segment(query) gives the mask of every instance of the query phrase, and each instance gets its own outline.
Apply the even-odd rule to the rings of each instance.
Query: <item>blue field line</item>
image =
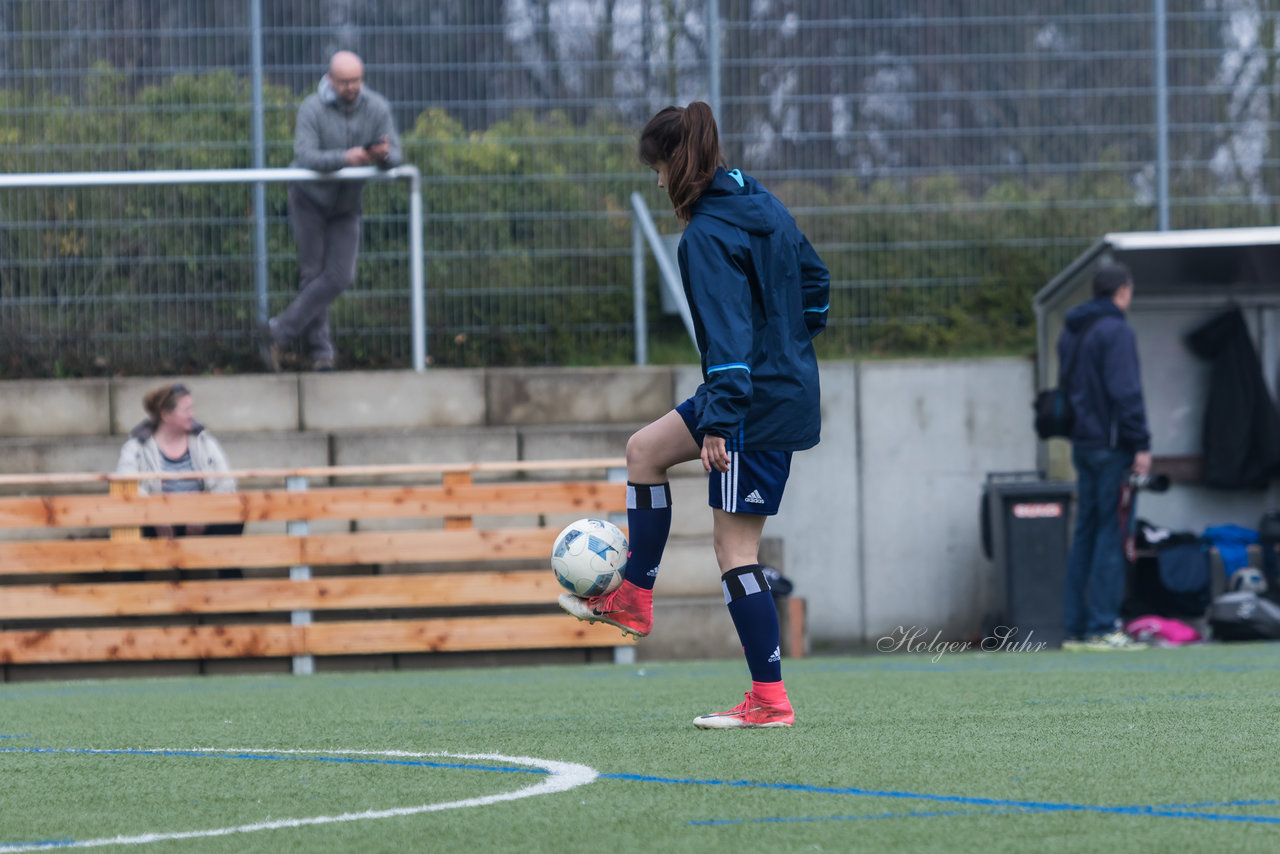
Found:
[[[1231,801],[1188,803],[1177,803],[1156,805],[1160,809],[1196,809],[1251,806],[1273,806],[1280,805],[1280,800],[1237,800]]]
[[[1174,818],[1186,818],[1215,821],[1272,824],[1280,825],[1280,816],[1255,816],[1205,813],[1182,809],[1170,809],[1145,805],[1113,806],[1044,802],[932,794],[887,790],[875,790],[852,787],[826,787],[787,783],[772,783],[752,781],[732,781],[705,779],[687,779],[625,774],[600,774],[598,778],[680,785],[721,786],[737,788],[751,788],[876,798],[923,800],[972,806],[996,807],[1041,812],[1086,812],[1106,814]]]
[[[980,815],[1003,814],[1010,810],[981,810],[911,811],[860,815],[852,815],[793,817],[770,817],[743,819],[696,820],[688,822],[692,826],[721,826],[748,823],[808,823],[832,821],[855,821],[908,818],[958,817]]]

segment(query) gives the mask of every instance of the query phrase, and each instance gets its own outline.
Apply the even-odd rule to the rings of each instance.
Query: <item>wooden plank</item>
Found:
[[[473,527],[473,519],[469,512],[462,512],[460,507],[455,505],[450,515],[444,516],[444,527],[448,530],[468,529]],[[456,492],[472,485],[472,474],[468,472],[451,472],[443,475],[443,484],[446,489]]]
[[[64,629],[0,632],[0,664],[274,657],[305,655],[329,655],[597,647],[629,645],[635,641],[611,627],[580,622],[565,615],[543,615],[394,621],[323,622],[300,626],[286,624],[129,628]]]
[[[562,590],[550,570],[534,570],[461,572],[305,579],[247,579],[171,582],[134,582],[13,586],[5,589],[0,597],[0,620],[99,617],[131,615],[156,615],[351,609],[446,607],[552,603]]]
[[[304,654],[305,636],[299,627],[286,624],[271,624],[248,627],[203,626],[93,629],[62,629],[0,632],[0,663],[11,664],[102,661],[117,661],[286,656]]]
[[[301,565],[301,539],[282,536],[256,537],[194,537],[174,539],[147,539],[134,542],[106,540],[0,542],[0,575],[171,569],[200,569],[234,567],[275,567]]]
[[[362,565],[546,558],[558,532],[543,528],[364,532],[293,537],[281,535],[195,537],[143,540],[135,542],[105,540],[0,542],[0,575],[147,570],[196,569],[338,565]]]
[[[83,527],[127,527],[180,524],[188,522],[219,523],[289,521],[295,520],[493,516],[580,512],[584,517],[626,511],[624,485],[599,481],[533,482],[497,484],[449,484],[434,486],[320,488],[303,493],[279,490],[157,495],[88,495],[0,498],[0,528]]]
[[[137,481],[123,481],[109,483],[109,495],[117,501],[138,495],[139,489]],[[128,540],[132,541],[141,539],[141,531],[136,522],[129,527],[113,527],[110,533],[111,540]]]
[[[310,626],[306,643],[307,653],[318,655],[366,654],[385,652],[428,652],[597,647],[634,645],[635,640],[613,627],[579,621],[565,614],[484,618],[445,618],[436,620],[314,623]]]
[[[471,463],[415,464],[398,464],[234,470],[227,472],[226,476],[239,480],[262,479],[284,480],[289,477],[326,478],[343,477],[399,476],[419,474],[441,474],[454,471],[485,472],[526,472],[572,470],[603,470],[626,467],[626,459],[610,457],[535,461],[492,461]],[[158,480],[182,478],[189,476],[160,473],[119,474],[109,473],[82,472],[43,474],[0,474],[0,486],[28,485],[35,486],[92,483],[132,480]]]

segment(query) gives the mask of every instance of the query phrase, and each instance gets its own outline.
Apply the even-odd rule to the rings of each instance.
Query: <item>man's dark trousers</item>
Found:
[[[1077,474],[1077,517],[1066,569],[1066,586],[1064,608],[1064,626],[1067,637],[1085,638],[1109,634],[1117,630],[1124,592],[1126,571],[1119,511],[1120,490],[1133,464],[1133,453],[1107,448],[1094,449],[1073,447],[1073,461]]]
[[[357,211],[330,216],[320,209],[295,184],[288,187],[289,217],[296,245],[300,277],[300,292],[288,308],[272,320],[272,331],[277,343],[286,343],[298,337],[305,337],[313,360],[334,360],[335,353],[330,332],[329,307],[354,282],[361,229],[361,214]]]

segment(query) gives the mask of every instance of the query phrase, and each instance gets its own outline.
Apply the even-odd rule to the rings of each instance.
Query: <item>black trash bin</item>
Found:
[[[1007,643],[1045,643],[1056,649],[1064,640],[1063,603],[1067,557],[1071,538],[1071,513],[1075,492],[1074,482],[1049,480],[1037,472],[992,472],[987,475],[981,507],[983,549],[996,564],[995,613],[989,615],[983,628],[988,648],[998,648],[1001,637],[998,627],[1018,630],[1007,638]]]

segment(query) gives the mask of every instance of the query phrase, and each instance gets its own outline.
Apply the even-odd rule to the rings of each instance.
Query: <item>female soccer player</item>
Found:
[[[743,647],[753,683],[743,702],[729,711],[699,716],[693,724],[703,729],[793,726],[795,716],[782,681],[778,618],[769,586],[757,558],[765,518],[778,512],[793,452],[817,445],[820,429],[818,366],[811,341],[826,325],[830,274],[785,207],[752,177],[726,169],[713,113],[707,103],[694,102],[686,108],[666,107],[651,119],[639,137],[639,158],[655,171],[685,229],[677,252],[683,285],[691,310],[704,378],[694,396],[632,436],[627,445],[629,556],[624,584],[610,595],[584,599],[565,593],[559,605],[580,620],[608,623],[640,638],[652,631],[652,591],[670,528],[671,498],[667,472],[671,466],[700,457],[709,477],[709,501],[713,514],[713,540],[726,603]]]

